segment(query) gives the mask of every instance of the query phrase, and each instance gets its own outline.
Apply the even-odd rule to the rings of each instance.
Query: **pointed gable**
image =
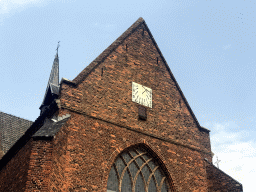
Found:
[[[110,55],[120,44],[122,44],[125,39],[139,26],[143,23],[145,23],[144,19],[141,17],[132,25],[118,38],[106,49],[93,61],[74,79],[73,80],[74,83],[78,84],[89,75],[91,71],[92,71]]]
[[[201,128],[201,127],[197,119],[187,101],[185,97],[169,67],[158,46],[145,21],[141,16],[136,22],[132,25],[118,38],[106,49],[93,61],[72,81],[73,83],[78,84],[81,82],[101,63],[120,45],[124,42],[124,40],[128,38],[136,29],[142,25],[143,25],[143,32],[147,31],[156,49],[160,56],[155,58],[157,61],[155,62],[160,62],[160,57],[165,66],[169,73],[169,74],[176,85],[183,99],[186,106],[193,117],[195,121],[199,128]],[[131,45],[125,45],[130,47]]]
[[[34,190],[43,189],[47,191],[67,191],[71,190],[102,191],[123,190],[123,189],[163,191],[200,191],[217,190],[242,191],[242,185],[215,167],[211,163],[211,152],[208,130],[200,126],[188,104],[157,45],[144,20],[141,18],[72,81],[62,78],[59,94],[58,69],[58,55],[56,55],[41,109],[41,114],[25,133],[0,160],[0,188],[5,191]],[[152,93],[152,104],[147,106],[132,100],[133,92],[133,85],[140,85],[142,91]],[[60,98],[55,100],[55,95]]]
[[[199,150],[201,147],[201,137],[199,131],[201,128],[196,118],[184,96],[168,65],[156,43],[148,27],[143,19],[141,17],[105,50],[75,78],[71,84],[63,84],[62,89],[61,105],[71,110],[78,111],[87,115],[106,120],[116,123],[122,126],[141,131],[147,134],[170,140],[174,142],[179,141],[185,145],[190,145]],[[152,89],[152,98],[153,108],[147,110],[147,121],[140,121],[138,117],[138,104],[132,101],[132,81],[149,88]],[[207,148],[205,153],[211,153]]]

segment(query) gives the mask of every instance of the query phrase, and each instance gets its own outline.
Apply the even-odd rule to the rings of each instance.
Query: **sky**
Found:
[[[214,154],[213,162],[216,162],[217,156],[220,161],[219,168],[242,184],[245,192],[255,191],[254,182],[256,175],[256,90],[255,86],[256,60],[256,18],[256,2],[247,0],[224,1],[216,0],[172,0],[110,1],[48,0],[0,0],[0,88],[0,111],[33,121],[39,116],[39,108],[42,102],[56,51],[57,42],[60,41],[59,55],[60,65],[60,76],[72,80],[92,61],[140,17],[145,20],[159,47],[196,117],[201,125],[211,130],[211,146]]]

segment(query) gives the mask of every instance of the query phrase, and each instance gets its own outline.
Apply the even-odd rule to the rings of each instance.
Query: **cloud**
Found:
[[[44,6],[49,1],[47,0],[0,0],[0,25],[2,25],[4,20],[9,17],[16,13],[17,13],[26,9],[32,6]]]
[[[230,44],[223,46],[223,50],[226,50],[231,48],[231,44]]]
[[[249,135],[250,136],[249,132],[243,130],[239,130],[239,126],[233,122],[229,122],[227,123],[216,123],[212,124],[212,134],[211,136],[212,150],[215,155],[213,159],[213,163],[215,163],[217,158],[222,161],[219,164],[219,168],[226,173],[232,177],[236,180],[243,184],[244,191],[254,191],[254,178],[256,178],[256,168],[255,164],[256,160],[256,140],[248,140]]]
[[[44,0],[0,0],[0,14],[7,14],[19,8],[24,8],[24,7],[29,5],[41,3]]]

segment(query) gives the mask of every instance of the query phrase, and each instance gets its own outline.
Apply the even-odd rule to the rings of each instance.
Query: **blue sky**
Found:
[[[247,0],[226,1],[212,0],[197,0],[119,1],[111,1],[41,0],[0,0],[0,75],[1,79],[0,106],[1,111],[34,121],[39,115],[39,107],[42,101],[50,73],[58,41],[61,41],[59,50],[60,68],[60,77],[71,79],[75,78],[79,73],[106,48],[140,17],[144,18],[167,62],[200,124],[211,130],[212,151],[221,161],[219,165],[222,170],[243,184],[245,192],[249,192],[255,190],[253,186],[256,175],[256,124],[256,90],[255,86],[256,60],[256,23],[256,2]]]

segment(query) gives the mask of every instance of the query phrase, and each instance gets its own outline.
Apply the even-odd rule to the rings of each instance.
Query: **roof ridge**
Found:
[[[4,113],[3,114],[11,116],[17,118],[27,121],[34,123],[33,122],[33,121],[27,119],[14,115],[7,113],[6,113],[2,111],[0,111],[0,113]]]
[[[81,72],[72,80],[76,85],[83,81],[99,64],[103,62],[106,57],[123,42],[135,29],[143,23],[145,23],[145,20],[141,17],[135,22],[121,35],[109,46],[95,59]]]

